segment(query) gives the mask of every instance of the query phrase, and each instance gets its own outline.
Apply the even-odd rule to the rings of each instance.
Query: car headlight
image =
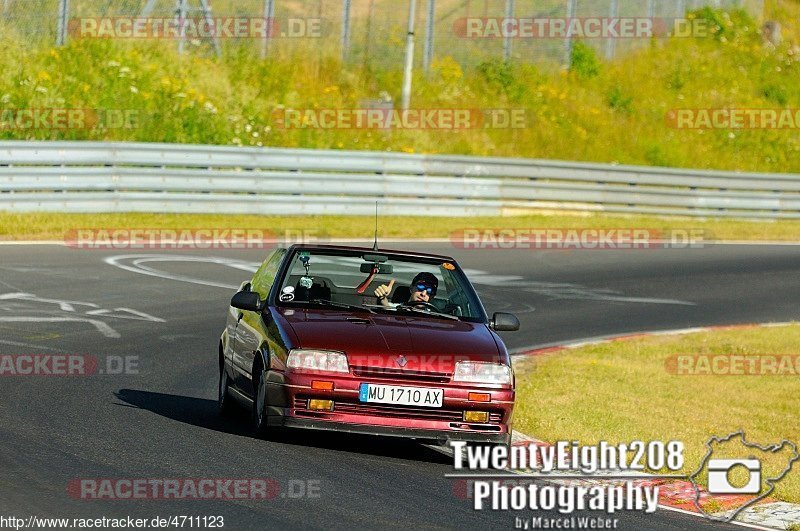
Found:
[[[488,362],[462,361],[456,364],[453,380],[455,381],[479,383],[498,384],[511,384],[512,380],[512,374],[511,367],[503,364]]]
[[[316,371],[349,373],[349,368],[346,355],[342,352],[336,351],[305,349],[292,349],[289,354],[286,365],[289,369]]]

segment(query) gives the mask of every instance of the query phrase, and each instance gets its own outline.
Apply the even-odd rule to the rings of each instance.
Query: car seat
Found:
[[[395,288],[394,292],[391,297],[390,302],[393,303],[406,303],[410,298],[410,288],[407,286],[399,286]]]

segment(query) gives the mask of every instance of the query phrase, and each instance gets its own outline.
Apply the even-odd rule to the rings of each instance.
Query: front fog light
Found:
[[[314,410],[319,410],[332,411],[334,404],[332,400],[309,399],[309,409]]]
[[[464,421],[472,423],[487,423],[489,418],[489,413],[484,411],[464,411]]]

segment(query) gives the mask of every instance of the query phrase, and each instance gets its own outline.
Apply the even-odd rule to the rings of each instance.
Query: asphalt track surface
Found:
[[[59,353],[95,355],[103,367],[108,357],[138,356],[138,374],[100,374],[82,377],[4,377],[0,383],[0,515],[68,517],[224,516],[226,528],[510,528],[515,517],[548,516],[542,513],[478,511],[454,490],[452,460],[412,441],[302,431],[264,440],[250,435],[245,416],[227,422],[216,417],[217,345],[233,290],[262,258],[265,251],[84,251],[49,245],[0,247],[0,354]],[[453,254],[472,277],[488,311],[513,311],[521,318],[522,330],[503,334],[510,349],[611,334],[706,325],[800,320],[800,246],[710,246],[703,249],[630,251],[460,251],[443,244],[407,244],[402,247]],[[239,501],[140,500],[136,501],[80,500],[67,494],[69,482],[80,478],[272,478],[281,492],[270,500]],[[733,528],[660,508],[655,514],[617,513],[620,529],[668,529]],[[317,497],[298,496],[308,482],[320,489]],[[131,270],[146,267],[149,275]]]

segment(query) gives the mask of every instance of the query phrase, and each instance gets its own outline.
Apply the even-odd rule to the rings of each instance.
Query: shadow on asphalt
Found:
[[[217,404],[215,400],[130,389],[120,389],[114,396],[125,406],[139,408],[176,421],[206,429],[254,439],[259,439],[249,429],[249,416],[243,408],[233,414],[231,418],[222,418],[217,412]],[[452,459],[436,451],[421,445],[411,440],[389,437],[382,437],[313,430],[294,429],[284,431],[264,437],[264,439],[276,443],[358,453],[377,456],[445,464],[452,464]]]

